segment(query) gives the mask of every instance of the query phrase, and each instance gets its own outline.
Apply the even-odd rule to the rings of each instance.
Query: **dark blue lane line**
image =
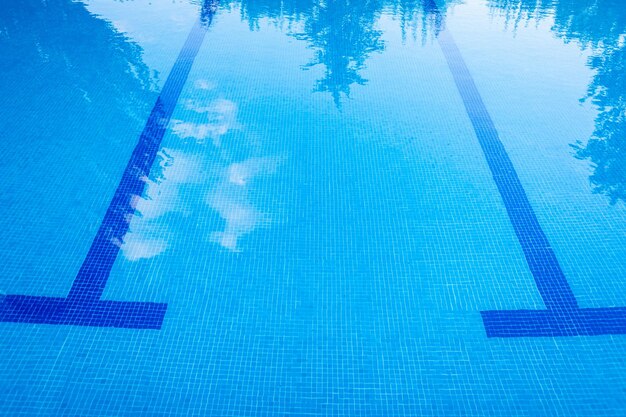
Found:
[[[129,220],[135,212],[132,201],[135,196],[141,196],[146,186],[144,179],[148,176],[182,90],[206,33],[206,29],[211,22],[215,8],[211,7],[208,11],[203,9],[203,15],[193,26],[154,106],[124,172],[121,180],[86,257],[66,298],[46,297],[19,295],[6,295],[0,303],[0,322],[34,323],[153,329],[160,329],[167,309],[167,304],[160,303],[108,301],[100,299],[103,293],[112,268],[120,250],[119,246],[129,229]]]
[[[626,308],[583,309],[579,308],[574,295],[544,232],[541,227],[518,176],[465,62],[452,36],[446,29],[442,28],[437,37],[438,41],[496,184],[516,235],[545,306],[547,310],[490,311],[481,312],[487,335],[493,337],[557,336],[611,334],[626,334]],[[434,0],[424,0],[425,12],[435,16],[438,22],[442,21],[440,11]]]
[[[143,194],[146,184],[144,179],[148,176],[178,100],[191,68],[206,33],[203,25],[198,20],[191,31],[179,55],[149,116],[143,131],[129,161],[116,191],[96,236],[68,295],[68,300],[90,301],[100,299],[105,287],[110,272],[120,249],[119,245],[129,228],[128,219],[136,212],[132,205],[132,199]]]
[[[540,294],[547,308],[575,308],[577,303],[555,255],[541,227],[510,159],[499,137],[495,127],[461,55],[449,32],[444,29],[437,37],[463,102],[508,214],[514,230],[521,245],[529,267],[533,275]]]

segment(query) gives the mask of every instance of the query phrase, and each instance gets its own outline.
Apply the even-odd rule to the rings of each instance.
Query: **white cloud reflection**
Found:
[[[125,258],[131,261],[150,258],[160,254],[166,250],[168,246],[166,241],[161,237],[165,231],[163,226],[154,221],[167,213],[185,210],[181,203],[179,189],[181,185],[200,181],[201,164],[198,158],[173,149],[162,149],[157,156],[159,167],[154,179],[144,178],[146,189],[143,196],[134,196],[132,204],[136,211],[131,223],[129,231],[124,237],[120,247]]]
[[[211,240],[232,251],[239,251],[238,244],[239,238],[260,226],[269,224],[271,220],[268,214],[261,212],[254,207],[249,200],[249,194],[254,179],[260,176],[274,173],[282,158],[278,157],[266,157],[264,158],[250,158],[244,161],[231,164],[224,169],[223,177],[213,192],[208,195],[207,201],[210,206],[217,211],[226,223],[224,230],[213,232],[211,236]]]
[[[173,133],[183,139],[194,139],[201,144],[207,139],[211,139],[215,146],[221,146],[221,137],[233,129],[238,128],[237,120],[237,106],[233,101],[222,99],[217,99],[207,106],[203,106],[192,100],[187,100],[185,106],[187,109],[199,114],[201,119],[205,119],[200,123],[178,120],[172,120],[171,128]]]
[[[196,89],[203,90],[212,90],[216,88],[216,87],[215,83],[205,79],[198,79],[194,81],[194,86]]]
[[[163,239],[146,239],[142,237],[140,233],[134,233],[130,232],[124,238],[124,242],[121,247],[122,252],[125,258],[130,261],[134,261],[151,258],[158,255],[166,250],[167,244]]]
[[[251,157],[233,163],[233,153],[258,150],[258,143],[250,142],[250,133],[245,133],[246,141],[226,142],[223,147],[221,138],[229,132],[241,128],[237,121],[237,104],[227,99],[216,99],[204,102],[190,99],[180,103],[187,110],[185,120],[172,120],[169,128],[172,135],[168,141],[174,143],[176,137],[184,140],[179,145],[181,149],[163,148],[157,156],[158,163],[153,168],[149,178],[144,178],[146,186],[143,196],[134,196],[131,203],[136,211],[134,216],[129,216],[130,229],[121,242],[117,241],[125,258],[130,261],[152,258],[168,250],[168,238],[179,230],[174,222],[183,222],[189,219],[170,216],[176,213],[186,217],[198,210],[198,202],[203,202],[218,213],[225,223],[223,230],[197,232],[226,249],[236,252],[240,251],[240,238],[259,227],[272,223],[270,215],[257,208],[254,203],[254,196],[261,195],[259,178],[273,174],[284,157]],[[217,87],[208,80],[199,79],[194,82],[196,90],[212,90]],[[218,156],[207,148],[207,143],[221,148]],[[235,150],[226,145],[237,146]],[[207,194],[207,186],[212,188]]]
[[[140,217],[144,220],[148,220],[157,218],[168,212],[179,210],[181,209],[179,200],[179,189],[181,184],[196,182],[203,180],[199,177],[201,170],[201,163],[198,157],[191,156],[177,150],[169,149],[164,149],[159,153],[160,161],[160,175],[154,180],[146,179],[147,186],[143,197],[139,198],[136,204],[136,209]]]

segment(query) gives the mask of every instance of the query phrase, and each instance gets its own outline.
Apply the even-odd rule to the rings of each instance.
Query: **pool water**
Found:
[[[8,1],[0,11],[0,227],[4,234],[0,248],[0,416],[626,416],[626,6],[616,0],[41,0]]]

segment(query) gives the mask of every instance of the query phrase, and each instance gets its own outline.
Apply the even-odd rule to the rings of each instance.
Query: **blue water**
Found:
[[[371,1],[28,0],[6,2],[0,10],[0,229],[0,416],[626,416],[626,127],[626,6],[615,0],[387,0]]]

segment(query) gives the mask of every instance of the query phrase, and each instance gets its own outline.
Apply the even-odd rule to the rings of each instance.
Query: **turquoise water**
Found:
[[[27,0],[7,3],[0,11],[0,200],[2,240],[0,247],[0,416],[622,416],[626,414],[626,80],[626,6],[612,0],[323,1],[61,0]]]

